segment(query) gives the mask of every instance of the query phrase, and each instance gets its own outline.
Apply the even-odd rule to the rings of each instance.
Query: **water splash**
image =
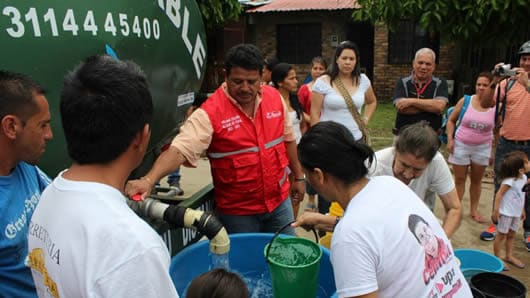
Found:
[[[210,269],[220,268],[230,271],[229,256],[228,252],[224,254],[210,254],[211,258],[211,263],[212,265]]]

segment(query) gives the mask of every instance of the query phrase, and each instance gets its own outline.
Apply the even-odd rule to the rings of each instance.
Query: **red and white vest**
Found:
[[[213,127],[213,134],[211,143],[207,152],[210,162],[217,208],[224,214],[235,215],[247,215],[272,212],[288,197],[289,185],[287,168],[289,163],[284,140],[284,109],[278,90],[268,86],[262,86],[262,100],[258,107],[253,121],[229,99],[222,88],[218,88],[215,93],[200,107],[207,113]]]

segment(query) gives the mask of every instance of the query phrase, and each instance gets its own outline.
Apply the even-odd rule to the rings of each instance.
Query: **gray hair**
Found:
[[[428,122],[424,121],[422,121],[403,127],[400,131],[395,144],[395,151],[402,154],[411,154],[418,158],[422,158],[430,163],[438,151],[440,143],[437,133],[430,127]]]
[[[428,48],[422,48],[416,51],[414,60],[415,60],[421,55],[427,54],[432,56],[434,62],[435,60],[436,62],[436,55],[434,51],[432,49]]]

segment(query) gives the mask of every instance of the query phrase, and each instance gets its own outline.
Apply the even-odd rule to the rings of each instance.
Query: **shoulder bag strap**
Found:
[[[365,144],[368,144],[368,136],[367,129],[366,125],[358,111],[355,106],[353,100],[351,96],[345,87],[343,83],[339,77],[338,77],[333,81],[335,81],[337,88],[341,94],[344,99],[349,110],[363,135],[362,139]]]

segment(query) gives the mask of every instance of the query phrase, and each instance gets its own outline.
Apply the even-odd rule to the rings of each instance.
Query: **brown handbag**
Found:
[[[344,99],[349,110],[351,114],[358,126],[363,135],[361,139],[365,144],[369,144],[367,127],[361,116],[355,106],[353,100],[351,96],[345,87],[341,79],[338,77],[333,81],[335,81],[337,88],[341,94]]]

